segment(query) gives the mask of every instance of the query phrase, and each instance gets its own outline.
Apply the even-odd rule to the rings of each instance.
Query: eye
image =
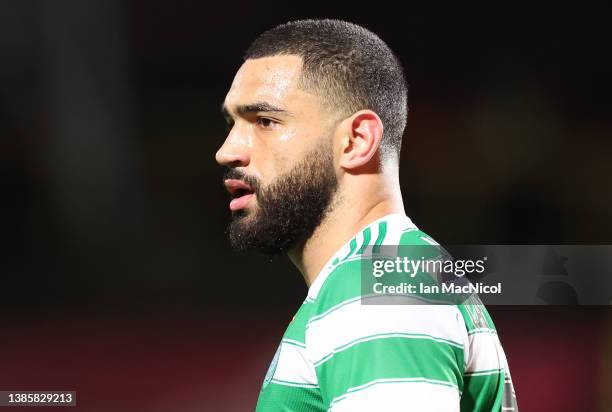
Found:
[[[234,121],[231,117],[227,117],[225,118],[225,122],[226,132],[230,132],[234,125]]]
[[[275,121],[269,118],[262,117],[258,117],[257,120],[257,125],[258,125],[266,129],[270,129],[275,127],[278,123]]]

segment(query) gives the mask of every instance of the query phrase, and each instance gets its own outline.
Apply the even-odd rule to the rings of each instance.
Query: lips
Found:
[[[232,198],[230,202],[229,207],[231,211],[237,211],[245,208],[254,196],[254,190],[251,186],[240,180],[236,179],[226,179],[224,182],[226,188],[230,194],[231,198]]]

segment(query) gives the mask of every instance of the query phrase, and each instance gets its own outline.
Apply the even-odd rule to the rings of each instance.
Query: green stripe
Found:
[[[361,264],[362,258],[353,260],[349,260],[342,262],[331,271],[322,286],[316,301],[316,304],[312,314],[314,316],[320,315],[338,304],[353,298],[361,296]]]
[[[402,232],[399,243],[397,244],[404,246],[433,246],[425,241],[420,236],[426,236],[426,234],[420,230],[411,228]]]
[[[497,374],[470,376],[464,376],[464,388],[460,404],[461,411],[471,411],[480,412],[501,411],[504,388],[504,371]]]
[[[386,285],[396,285],[402,282],[417,284],[434,285],[439,284],[428,274],[420,271],[414,278],[409,275],[397,273],[393,273],[393,276],[385,276],[378,278],[371,276],[362,277],[361,273],[371,272],[373,259],[364,259],[360,257],[356,257],[342,262],[331,271],[321,288],[316,301],[316,308],[312,311],[312,316],[319,316],[334,307],[348,300],[365,295],[366,296],[373,293],[373,284],[379,282]],[[440,292],[439,294],[427,294],[426,297],[437,303],[453,303],[453,300],[449,300],[449,296]]]
[[[312,312],[314,312],[315,306],[311,303],[306,303],[301,305],[294,318],[290,321],[284,334],[282,339],[288,339],[299,342],[305,342],[305,333],[306,323],[308,319],[312,316]]]
[[[371,230],[368,226],[363,232],[363,241],[362,245],[357,253],[359,255],[363,254],[363,253],[365,249],[369,244],[371,237]]]
[[[355,251],[357,247],[357,243],[356,238],[352,238],[349,244],[349,248],[350,248],[349,252],[345,257],[343,260],[345,260],[349,258]]]
[[[363,296],[381,296],[381,293],[375,292],[383,292],[385,286],[395,287],[409,285],[414,286],[414,293],[409,293],[404,288],[404,292],[395,296],[421,298],[435,303],[446,304],[454,304],[459,300],[458,295],[443,292],[439,282],[428,273],[422,270],[415,273],[402,272],[398,271],[387,272],[384,276],[378,278],[368,275],[374,271],[374,264],[387,258],[362,259],[362,272],[364,275],[361,280],[362,288],[361,292]],[[420,292],[421,286],[426,286],[430,289]]]
[[[287,411],[324,411],[327,409],[322,400],[320,389],[316,388],[304,388],[288,386],[279,384],[272,381],[260,393],[256,408],[256,412],[265,412],[286,410]]]
[[[378,231],[378,235],[373,248],[373,253],[379,253],[382,244],[385,238],[387,230],[387,222],[382,220],[379,224]]]
[[[317,373],[319,384],[323,392],[324,401],[328,402],[344,394],[351,388],[357,387],[379,379],[387,379],[410,378],[428,379],[445,382],[456,387],[461,391],[463,379],[463,350],[450,344],[424,339],[388,338],[362,342],[338,353],[329,360],[321,365],[315,367]]]

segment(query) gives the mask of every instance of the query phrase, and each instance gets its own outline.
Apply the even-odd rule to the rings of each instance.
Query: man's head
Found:
[[[407,90],[401,66],[387,45],[374,34],[354,24],[333,20],[307,20],[287,23],[263,33],[247,50],[244,63],[237,73],[224,102],[224,111],[232,128],[217,155],[217,161],[230,169],[224,181],[233,198],[230,204],[234,218],[229,230],[231,242],[238,250],[257,249],[272,253],[286,251],[309,238],[336,202],[345,174],[375,173],[386,164],[397,164],[407,113]]]

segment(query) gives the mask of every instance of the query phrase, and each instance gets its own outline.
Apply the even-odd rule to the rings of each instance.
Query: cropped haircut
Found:
[[[384,159],[392,157],[399,158],[403,133],[406,125],[408,108],[407,101],[407,85],[401,64],[388,45],[372,32],[358,25],[344,21],[328,19],[313,19],[292,21],[269,30],[260,35],[250,46],[244,56],[244,60],[283,55],[296,55],[302,58],[302,70],[299,87],[317,94],[330,109],[339,110],[346,117],[362,109],[372,110],[381,118],[384,130],[380,148],[381,157]]]

